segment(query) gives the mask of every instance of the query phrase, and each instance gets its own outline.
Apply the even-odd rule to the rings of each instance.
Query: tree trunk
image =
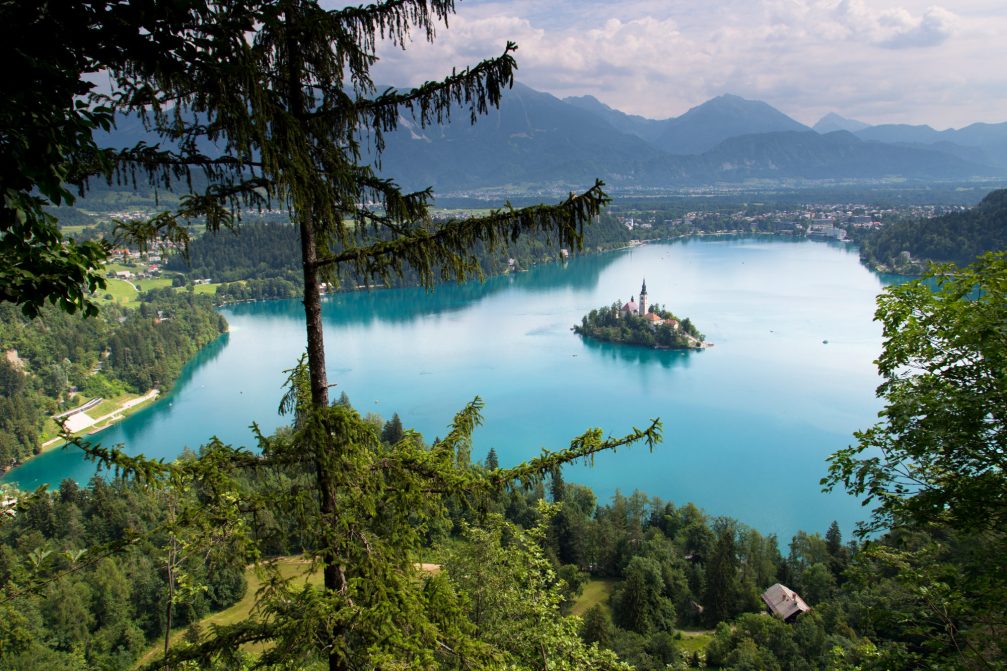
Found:
[[[167,568],[168,598],[166,608],[166,619],[164,645],[164,656],[167,658],[169,651],[173,609],[174,567],[176,556],[176,540],[172,536],[171,545],[168,553]]]
[[[312,408],[317,411],[328,406],[328,387],[325,363],[324,340],[317,261],[318,253],[314,213],[310,208],[310,199],[301,194],[300,207],[296,214],[300,229],[303,272],[303,303],[305,308],[308,363]],[[289,112],[297,119],[303,122],[306,112],[302,83],[303,61],[298,43],[290,28],[297,25],[296,9],[290,7],[287,19],[288,34],[287,39],[288,62],[287,99]],[[330,448],[326,443],[305,446],[314,452],[320,511],[323,524],[333,524],[336,494],[331,463],[324,453]],[[340,589],[342,585],[338,563],[338,549],[330,539],[327,547],[321,548],[325,591],[332,593]],[[336,650],[342,632],[334,631],[328,645],[328,671],[344,671],[348,668]]]
[[[328,387],[325,362],[324,337],[321,310],[321,293],[319,287],[317,267],[317,247],[312,217],[303,212],[300,217],[300,229],[304,284],[303,293],[303,301],[306,318],[308,364],[312,405],[317,408],[325,408],[328,404]]]

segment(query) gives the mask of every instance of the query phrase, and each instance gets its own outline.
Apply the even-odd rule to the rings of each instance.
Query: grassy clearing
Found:
[[[205,632],[210,625],[230,625],[243,621],[248,618],[254,605],[256,593],[261,586],[261,582],[254,569],[250,566],[245,572],[247,587],[244,597],[229,608],[207,616],[200,621],[200,626]],[[289,556],[277,560],[278,569],[281,575],[286,578],[302,577],[307,582],[314,585],[322,585],[322,575],[319,571],[305,575],[310,564],[300,559]],[[163,650],[163,638],[160,643],[151,647],[141,658],[135,666],[141,666],[158,658]],[[182,640],[186,628],[180,627],[171,634],[171,645],[173,646]],[[262,651],[262,646],[249,646],[244,647],[250,652]]]
[[[55,437],[59,434],[59,426],[51,417],[47,417],[44,422],[42,430],[39,439],[41,444]]]
[[[84,224],[80,225],[60,225],[60,232],[66,237],[74,237],[86,230],[94,228],[95,224]]]
[[[680,630],[681,638],[675,642],[679,650],[686,654],[691,655],[696,652],[704,654],[706,650],[713,638],[714,630],[690,630]]]
[[[459,218],[481,217],[488,216],[493,210],[490,208],[471,208],[463,209],[437,208],[432,211],[431,215],[436,216],[456,219]]]
[[[130,307],[137,303],[138,295],[137,291],[126,280],[112,279],[106,279],[107,284],[106,289],[94,293],[98,303],[115,303],[119,305]],[[111,299],[106,297],[111,295]]]
[[[170,278],[144,278],[136,281],[135,284],[140,288],[142,292],[169,287],[173,286]]]
[[[194,286],[195,293],[200,294],[215,295],[220,285],[219,283],[212,283],[199,285]]]
[[[580,595],[571,608],[571,614],[579,616],[583,616],[586,612],[596,605],[600,605],[611,614],[609,603],[609,599],[616,583],[616,581],[608,579],[602,580],[592,580],[586,583]]]

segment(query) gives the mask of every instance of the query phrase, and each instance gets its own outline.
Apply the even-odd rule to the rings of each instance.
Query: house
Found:
[[[810,607],[796,592],[777,582],[760,595],[771,614],[781,619],[785,622],[792,622],[801,614],[810,610]]]

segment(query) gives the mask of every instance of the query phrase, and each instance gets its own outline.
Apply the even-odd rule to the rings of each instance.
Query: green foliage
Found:
[[[0,362],[0,465],[8,466],[38,451],[39,447],[38,437],[44,421],[45,397],[37,384],[4,358]]]
[[[1007,586],[1002,559],[1007,553],[1004,531],[1007,484],[1002,456],[1007,448],[1007,424],[1001,408],[1007,407],[1007,301],[1007,257],[1000,253],[986,255],[967,268],[937,267],[925,279],[890,288],[879,299],[877,318],[884,325],[885,345],[877,366],[884,380],[878,391],[886,403],[879,423],[857,435],[858,444],[832,455],[827,487],[841,483],[876,507],[870,529],[892,528],[887,537],[856,558],[847,571],[859,589],[857,607],[851,609],[851,624],[876,636],[878,662],[868,668],[1002,668],[1007,654],[1001,643],[1007,609]],[[837,542],[826,545],[832,555]]]
[[[187,482],[201,496],[176,513],[178,521],[193,547],[220,547],[214,539],[223,528],[229,531],[226,555],[241,561],[257,561],[268,547],[297,545],[326,572],[331,571],[340,588],[333,590],[284,581],[265,561],[260,566],[267,576],[258,598],[254,617],[220,628],[197,644],[177,648],[157,666],[195,660],[204,665],[232,659],[242,643],[272,644],[262,655],[262,663],[309,664],[327,656],[351,664],[382,666],[407,657],[425,666],[465,659],[467,664],[491,665],[500,657],[477,635],[472,634],[454,592],[417,569],[428,530],[445,514],[446,502],[460,498],[473,505],[512,482],[538,482],[559,464],[589,457],[599,450],[660,437],[655,426],[622,439],[602,440],[598,431],[590,431],[571,442],[570,450],[544,455],[531,463],[488,473],[469,464],[467,457],[472,431],[480,421],[478,400],[458,414],[447,437],[428,448],[417,434],[407,431],[395,445],[380,441],[379,429],[345,405],[330,406],[321,411],[301,405],[294,428],[261,440],[261,458],[217,443],[206,446],[199,460],[185,460],[170,467],[144,467],[141,460],[94,448],[90,451],[156,484],[149,474],[163,473],[175,487]],[[581,660],[583,648],[572,621],[542,641],[550,655]],[[329,483],[337,497],[329,513],[322,511],[313,482],[318,475],[312,465],[318,459],[326,460],[326,472],[339,481]],[[555,587],[539,605],[557,613],[562,591]],[[336,565],[320,561],[333,546],[339,549]],[[305,452],[304,445],[318,445],[322,454]],[[552,572],[538,580],[552,584]],[[577,668],[572,662],[560,668]]]
[[[249,221],[244,223],[231,234],[203,235],[191,242],[186,255],[173,255],[166,261],[165,268],[185,274],[192,278],[211,278],[216,282],[230,283],[226,300],[293,297],[299,294],[302,270],[300,241],[298,227],[287,224]],[[526,269],[537,263],[555,260],[558,255],[545,232],[505,241],[497,250],[477,240],[471,251],[483,273],[487,275],[497,275],[511,270],[509,262],[512,258],[518,268]],[[627,229],[604,212],[584,233],[583,247],[593,250],[611,249],[625,244],[628,239]],[[414,286],[421,283],[419,276],[411,268],[403,268],[401,275],[387,278],[386,283],[392,286]],[[339,286],[355,287],[360,279],[348,269],[339,272]],[[372,242],[390,239],[388,235],[378,232],[371,234]]]
[[[610,648],[615,634],[611,617],[606,609],[599,604],[588,609],[584,616],[580,634],[586,644],[597,643],[600,648]]]
[[[21,496],[15,516],[0,521],[0,669],[82,668],[130,669],[147,643],[162,635],[164,605],[168,599],[161,558],[168,518],[159,492],[144,487],[96,478],[85,489],[65,480],[58,490]],[[184,624],[198,619],[210,609],[224,607],[240,597],[243,590],[241,567],[223,554],[205,554],[187,557],[184,570],[208,588],[177,614],[177,622]]]
[[[109,355],[106,361],[105,373],[122,381],[137,392],[156,387],[169,388],[177,377],[182,367],[202,347],[226,331],[226,321],[213,310],[210,297],[165,289],[145,293],[139,309],[129,314],[125,322],[111,334],[107,344]]]
[[[392,418],[385,423],[382,429],[381,436],[382,441],[389,444],[394,444],[402,440],[405,434],[401,420],[397,413],[393,413]]]
[[[989,254],[967,268],[939,267],[924,279],[890,287],[879,297],[876,318],[884,325],[884,350],[877,363],[883,382],[877,393],[887,402],[878,424],[857,434],[858,444],[830,456],[830,474],[822,483],[831,488],[840,483],[875,506],[873,529],[896,523],[922,524],[945,521],[961,529],[1002,529],[1007,523],[1007,474],[1003,457],[1007,450],[1007,399],[1007,255]]]
[[[630,561],[624,572],[625,580],[621,588],[613,597],[613,610],[614,620],[620,627],[646,635],[659,631],[669,631],[674,627],[676,616],[674,606],[671,600],[664,596],[664,582],[660,564],[655,560],[635,555]]]
[[[707,624],[712,626],[727,619],[738,612],[741,593],[738,581],[739,562],[736,544],[736,527],[730,520],[718,520],[714,527],[715,539],[706,562],[705,579],[705,589],[703,595],[703,615]]]
[[[95,93],[94,84],[85,80],[83,74],[104,71],[116,75],[176,67],[199,48],[184,36],[200,7],[200,2],[149,3],[139,6],[101,0],[86,0],[57,8],[14,2],[0,4],[0,34],[8,51],[12,76],[4,80],[0,104],[0,134],[3,138],[2,197],[0,204],[0,300],[20,305],[26,316],[36,316],[47,301],[70,313],[79,309],[91,317],[98,311],[91,294],[105,287],[101,267],[108,254],[108,243],[63,238],[48,207],[74,204],[72,186],[83,192],[92,177],[135,179],[136,155],[157,153],[143,147],[123,152],[102,149],[95,143],[94,132],[111,128],[114,118],[113,102]],[[161,177],[167,178],[174,170],[161,163]],[[149,162],[146,167],[152,179],[158,167]]]
[[[789,625],[775,618],[751,614],[742,615],[730,626],[724,623],[718,626],[713,640],[707,650],[707,664],[714,667],[751,670],[806,671],[825,668],[827,639],[821,624],[811,612],[800,617],[796,625]]]
[[[580,623],[576,618],[564,617],[559,610],[564,596],[552,568],[539,546],[545,532],[544,523],[529,532],[496,518],[490,518],[483,528],[468,528],[463,536],[465,541],[454,550],[445,565],[449,579],[464,596],[467,612],[477,637],[499,651],[510,668],[587,669],[629,669],[617,662],[615,656],[581,640],[578,634]]]

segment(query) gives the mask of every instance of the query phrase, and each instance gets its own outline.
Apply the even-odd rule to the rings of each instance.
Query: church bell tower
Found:
[[[639,315],[644,317],[647,313],[648,303],[648,299],[646,283],[644,278],[640,293],[639,306]]]

